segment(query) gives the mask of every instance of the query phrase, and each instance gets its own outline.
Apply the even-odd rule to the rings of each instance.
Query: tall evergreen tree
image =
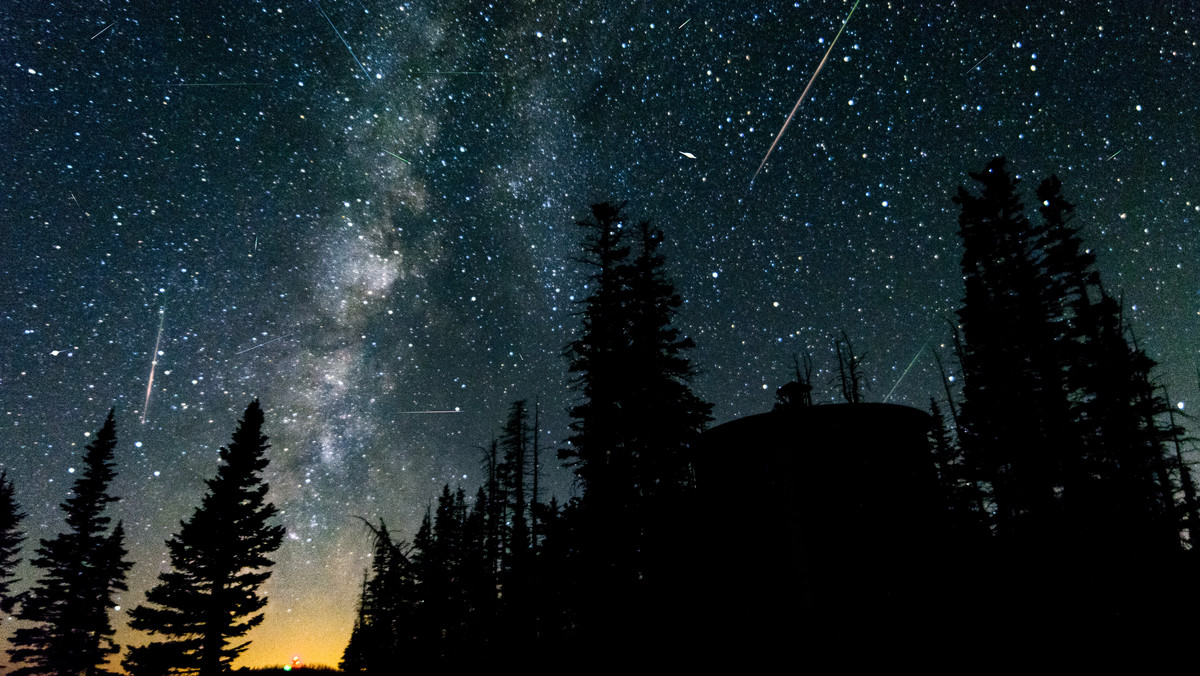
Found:
[[[576,223],[584,229],[584,256],[578,261],[594,269],[587,283],[592,292],[581,303],[582,330],[579,337],[568,345],[564,352],[570,361],[569,371],[573,374],[572,386],[583,399],[569,410],[572,417],[570,447],[559,451],[559,457],[572,467],[586,497],[603,510],[630,502],[633,482],[629,459],[620,447],[620,427],[623,386],[628,372],[623,353],[629,342],[627,313],[627,270],[624,266],[630,251],[625,239],[623,204],[600,203],[591,206],[592,218]]]
[[[147,592],[146,603],[131,610],[131,627],[170,638],[166,642],[177,647],[183,662],[176,666],[198,670],[202,676],[213,676],[228,671],[231,661],[248,647],[249,642],[233,643],[262,622],[266,599],[257,590],[269,577],[272,561],[268,556],[279,548],[285,529],[270,522],[279,510],[265,499],[268,487],[261,474],[267,466],[268,437],[262,434],[263,412],[257,399],[249,404],[228,445],[220,449],[221,462],[215,478],[206,481],[208,489],[199,507],[167,543],[172,569],[160,574],[158,584]]]
[[[693,369],[684,354],[694,344],[672,324],[682,301],[665,274],[661,232],[644,221],[630,234],[619,206],[605,203],[591,206],[592,218],[578,223],[584,228],[583,263],[593,268],[588,283],[589,295],[581,301],[582,332],[565,350],[579,401],[572,409],[570,447],[559,454],[573,469],[584,494],[562,518],[572,523],[559,531],[575,543],[557,543],[556,548],[577,549],[572,593],[576,601],[576,631],[599,643],[617,640],[621,621],[653,622],[650,615],[637,609],[663,604],[644,593],[649,585],[659,585],[672,566],[666,542],[677,533],[668,526],[678,519],[669,513],[679,507],[673,498],[686,494],[693,485],[692,457],[699,435],[710,418],[711,405],[697,398],[688,386]]]
[[[697,398],[688,385],[694,370],[683,353],[695,344],[671,324],[682,302],[665,273],[665,261],[660,250],[664,234],[648,222],[639,223],[634,234],[636,254],[632,261],[621,207],[607,203],[592,205],[593,218],[579,223],[585,230],[583,262],[595,269],[588,283],[593,292],[581,303],[582,334],[566,348],[574,389],[582,395],[582,401],[571,409],[572,448],[559,452],[574,467],[586,497],[605,512],[632,510],[642,497],[691,485],[690,453],[696,439],[711,417],[711,405]]]
[[[392,540],[385,523],[381,520],[377,528],[364,521],[372,532],[374,547],[370,575],[365,577],[356,620],[349,644],[344,652],[340,668],[347,673],[391,674],[402,660],[412,660],[414,653],[413,646],[417,620],[412,572],[405,545]]]
[[[712,405],[703,401],[692,392],[689,383],[695,372],[684,352],[695,347],[695,343],[672,324],[683,300],[667,276],[661,247],[665,238],[662,231],[643,220],[637,227],[634,259],[628,267],[628,346],[625,357],[629,378],[627,399],[623,403],[625,437],[631,441],[638,498],[643,499],[669,499],[692,486],[692,454],[700,434],[711,419]]]
[[[25,538],[20,528],[20,523],[26,516],[20,509],[15,499],[13,483],[7,478],[7,474],[4,470],[0,475],[0,611],[10,612],[16,600],[11,593],[12,585],[18,581],[15,576],[15,569],[19,560],[20,547]]]
[[[983,172],[969,174],[981,185],[978,197],[961,187],[954,201],[962,207],[959,220],[964,249],[962,262],[965,290],[964,304],[959,313],[964,339],[962,365],[966,377],[959,421],[962,449],[981,470],[998,508],[998,527],[1021,532],[1026,526],[1052,530],[1074,448],[1061,362],[1054,339],[1056,331],[1043,272],[1039,267],[1034,234],[1017,191],[1019,181],[1008,174],[1003,157],[989,161]]]
[[[512,403],[500,441],[504,454],[500,469],[501,486],[508,508],[507,548],[509,553],[509,566],[516,560],[525,557],[530,547],[530,532],[528,520],[527,478],[531,445],[528,413],[524,399]]]
[[[9,652],[14,662],[24,662],[14,674],[87,675],[107,674],[104,664],[108,656],[119,652],[119,647],[112,639],[114,632],[109,617],[115,593],[128,590],[124,580],[133,564],[125,559],[124,532],[120,522],[109,533],[106,506],[120,499],[107,492],[115,474],[114,452],[117,442],[114,413],[111,409],[105,422],[85,451],[83,470],[61,508],[66,515],[67,531],[51,539],[42,539],[32,563],[43,572],[41,579],[22,600],[18,617],[35,625],[16,629]]]

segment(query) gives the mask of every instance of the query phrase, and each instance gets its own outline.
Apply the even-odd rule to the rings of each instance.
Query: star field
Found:
[[[844,329],[864,356],[869,398],[923,407],[943,391],[931,351],[952,362],[947,324],[963,297],[954,191],[996,154],[1007,155],[1030,200],[1038,180],[1058,173],[1106,284],[1122,292],[1125,313],[1175,403],[1195,400],[1200,321],[1199,70],[1200,6],[1187,2],[861,2],[751,190],[750,179],[851,8],[852,2],[508,3],[324,1],[134,4],[9,3],[0,10],[0,352],[0,463],[15,484],[32,543],[63,528],[59,509],[88,439],[115,406],[119,436],[115,515],[125,521],[134,568],[122,606],[136,605],[166,562],[165,541],[192,512],[246,403],[260,397],[272,446],[267,477],[287,535],[268,585],[267,618],[239,664],[337,663],[351,628],[370,539],[354,516],[379,519],[409,538],[443,483],[477,488],[480,458],[514,399],[541,400],[545,449],[565,440],[570,391],[562,350],[577,330],[576,303],[588,294],[576,225],[594,202],[630,200],[625,213],[663,228],[669,271],[685,301],[676,323],[695,341],[696,389],[720,422],[770,409],[775,389],[792,378],[792,354],[812,351],[819,369],[816,399],[835,400],[833,340]],[[561,501],[571,496],[570,476],[550,466],[545,479]],[[118,611],[119,641],[141,643]]]

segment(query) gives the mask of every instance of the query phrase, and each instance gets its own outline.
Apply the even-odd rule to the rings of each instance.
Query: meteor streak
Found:
[[[984,61],[995,53],[999,49],[997,48],[991,52],[974,64],[967,72],[968,74],[980,65]]]
[[[320,5],[318,1],[314,0],[315,3],[322,16],[324,16],[331,27],[347,49],[355,61],[360,67],[369,81],[371,79],[370,75],[354,53],[347,41],[343,38],[341,34]]]
[[[690,17],[689,19],[684,22],[684,23],[677,27],[677,29],[681,29],[683,27],[692,20],[691,19]]]
[[[495,73],[484,71],[416,71],[408,73],[411,75],[496,75]]]
[[[1110,160],[1116,157],[1123,149],[1121,150],[1119,150],[1112,155],[1107,158],[1109,160]]]
[[[239,355],[244,353],[264,346],[283,339],[291,336],[293,334],[287,334],[265,342],[258,344],[235,353],[235,355]]]
[[[163,330],[163,324],[165,317],[165,310],[160,309],[160,323],[157,334],[156,343],[154,350],[142,414],[141,419],[141,424],[145,424],[153,384],[154,376]]]
[[[420,410],[418,411],[401,411],[400,414],[455,414],[463,412],[459,410]]]
[[[407,164],[411,164],[411,162],[396,154],[388,150],[384,149],[384,152],[406,163]]]
[[[101,34],[113,26],[117,22],[112,22],[107,26],[94,35],[89,40],[93,40]]]
[[[210,86],[214,87],[237,86],[265,86],[265,83],[236,82],[238,83],[165,83],[164,86],[171,87],[175,86],[184,87],[205,87]]]
[[[929,343],[928,337],[925,342],[921,346],[916,354],[910,363],[903,372],[893,387],[885,397],[882,403],[887,403],[890,397],[903,379],[911,369],[917,360],[917,359],[921,353]]]
[[[861,0],[856,0],[845,20],[810,79],[797,102],[783,124],[751,180],[751,187],[753,186],[753,182],[765,164],[771,153],[778,143],[780,138],[790,123],[797,110],[807,94],[816,78],[826,62],[836,43]]]

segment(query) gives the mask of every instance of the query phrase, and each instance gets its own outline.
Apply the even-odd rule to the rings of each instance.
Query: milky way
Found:
[[[7,427],[0,453],[34,538],[53,535],[84,444],[114,406],[119,426],[117,492],[135,566],[122,607],[136,605],[166,561],[164,541],[193,510],[246,403],[261,397],[272,447],[268,479],[288,533],[267,592],[267,619],[240,663],[336,662],[349,634],[369,542],[356,516],[384,520],[409,538],[443,483],[477,487],[480,457],[513,399],[541,399],[546,444],[563,442],[571,396],[562,350],[578,326],[575,301],[587,295],[575,222],[598,200],[626,201],[632,219],[652,218],[666,233],[670,272],[686,302],[676,322],[695,342],[696,392],[713,403],[718,422],[769,409],[797,353],[812,352],[818,368],[816,399],[834,401],[832,340],[845,330],[865,358],[869,398],[923,407],[942,391],[932,354],[952,364],[947,325],[962,297],[954,190],[995,154],[1006,154],[1027,191],[1052,172],[1060,176],[1106,283],[1122,291],[1126,314],[1176,402],[1194,399],[1200,317],[1197,46],[1200,12],[1192,2],[927,3],[863,1],[753,187],[746,189],[774,134],[852,7],[852,2],[508,3],[331,1],[195,3],[177,12],[143,3],[6,3],[0,12],[0,412]],[[561,500],[572,495],[570,477],[553,467],[546,480]],[[731,486],[731,505],[755,489]],[[149,354],[162,317],[161,354]],[[119,641],[146,640],[122,628]]]

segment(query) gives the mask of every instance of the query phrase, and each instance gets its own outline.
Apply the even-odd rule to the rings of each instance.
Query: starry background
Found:
[[[575,225],[593,202],[630,200],[626,212],[664,228],[671,275],[686,301],[676,321],[695,341],[696,388],[720,422],[770,409],[776,388],[791,378],[793,353],[812,351],[819,367],[817,398],[833,401],[831,340],[844,329],[866,357],[870,398],[922,406],[942,390],[931,353],[949,357],[946,323],[962,297],[954,190],[993,155],[1006,154],[1028,193],[1045,175],[1060,174],[1106,283],[1121,290],[1127,316],[1178,406],[1195,397],[1200,318],[1197,46],[1200,6],[1190,2],[862,2],[754,186],[749,181],[851,7],[850,2],[408,2],[184,2],[4,3],[0,15],[0,461],[15,483],[32,542],[63,527],[59,510],[88,437],[115,406],[119,436],[116,516],[125,520],[134,567],[122,606],[136,605],[166,562],[164,541],[193,510],[245,405],[260,396],[273,446],[267,478],[288,533],[268,585],[267,618],[239,664],[336,663],[350,631],[370,542],[353,517],[381,518],[409,538],[443,483],[477,488],[480,456],[515,398],[541,399],[544,448],[563,442],[571,397],[562,350],[578,326],[574,301],[587,295]],[[548,494],[572,495],[565,470],[547,468]],[[124,610],[113,614],[123,643],[145,640],[124,627]],[[148,376],[158,360],[147,411]]]

